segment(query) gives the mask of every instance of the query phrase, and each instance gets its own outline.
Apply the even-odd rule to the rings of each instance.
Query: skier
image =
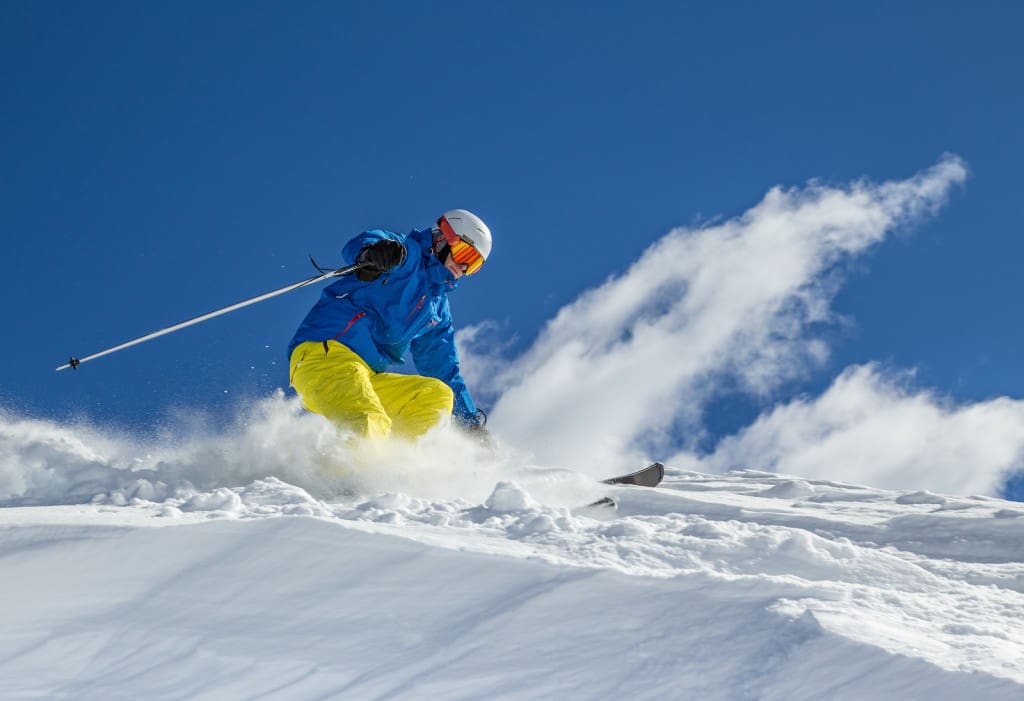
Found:
[[[447,210],[432,227],[402,235],[382,229],[361,233],[342,248],[346,262],[364,265],[353,277],[344,277],[326,288],[289,343],[290,381],[307,408],[365,437],[381,438],[393,434],[409,438],[421,435],[451,415],[462,428],[484,432],[485,415],[474,403],[461,374],[448,298],[460,278],[477,272],[488,257],[492,243],[490,230],[479,217],[463,209]],[[420,376],[385,372],[389,365],[404,363],[404,354],[410,350]]]

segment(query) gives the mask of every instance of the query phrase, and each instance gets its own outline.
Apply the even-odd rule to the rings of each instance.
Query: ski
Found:
[[[651,487],[655,487],[660,484],[664,477],[664,465],[659,462],[655,462],[647,467],[635,472],[602,480],[605,484],[628,485]]]
[[[602,484],[652,487],[658,486],[664,478],[664,465],[658,461],[647,467],[634,472],[602,480]],[[606,496],[594,502],[587,504],[585,508],[599,507],[615,509],[618,505],[613,498]]]

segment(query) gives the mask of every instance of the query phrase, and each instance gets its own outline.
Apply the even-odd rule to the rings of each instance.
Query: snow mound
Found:
[[[901,504],[929,504],[944,505],[947,501],[945,497],[924,490],[906,494],[900,496],[896,499],[896,503]]]
[[[488,510],[498,513],[505,513],[528,510],[536,508],[536,504],[525,491],[513,482],[499,482],[492,493],[485,502],[485,506]]]
[[[784,480],[761,492],[759,496],[765,497],[782,498],[790,499],[807,497],[815,493],[815,488],[809,483],[803,480]]]
[[[242,502],[240,497],[236,492],[226,488],[219,488],[210,493],[195,494],[187,499],[178,508],[182,511],[188,512],[201,511],[212,511],[239,512],[242,507]]]

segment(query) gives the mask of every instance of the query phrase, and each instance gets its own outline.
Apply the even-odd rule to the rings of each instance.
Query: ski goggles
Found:
[[[476,248],[462,239],[452,228],[446,218],[442,217],[438,222],[439,227],[449,246],[453,260],[456,264],[465,266],[465,275],[472,275],[480,269],[484,262],[484,258]]]

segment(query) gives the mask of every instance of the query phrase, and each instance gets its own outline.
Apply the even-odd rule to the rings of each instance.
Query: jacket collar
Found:
[[[420,230],[412,230],[408,236],[419,244],[422,254],[424,267],[428,280],[432,287],[442,287],[449,290],[457,288],[457,282],[452,275],[432,251],[433,237],[431,228]],[[445,290],[436,290],[440,292]]]

